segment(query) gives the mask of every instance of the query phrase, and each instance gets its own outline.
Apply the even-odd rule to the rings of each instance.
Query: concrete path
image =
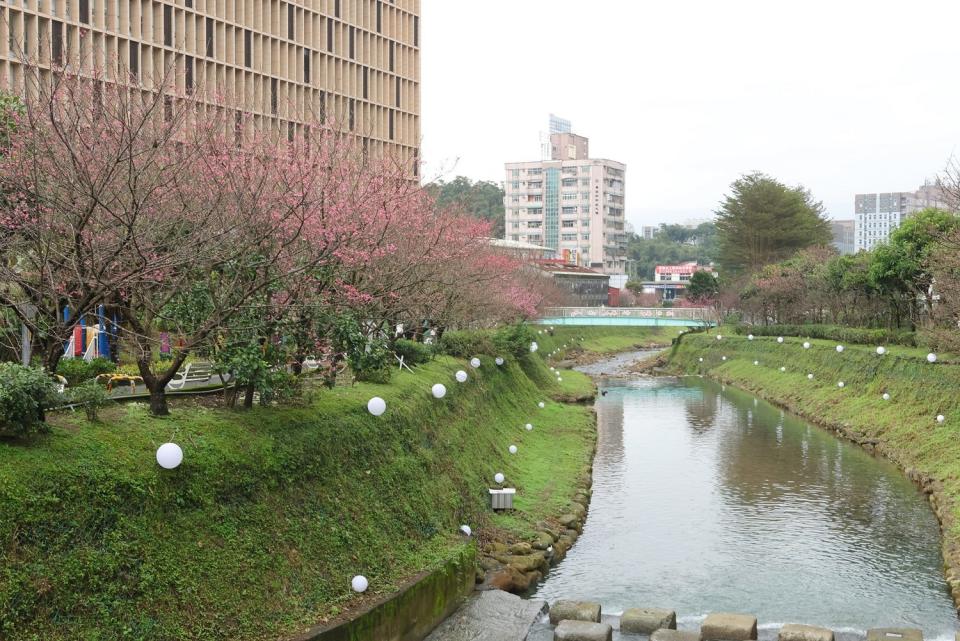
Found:
[[[427,637],[426,641],[525,641],[532,624],[541,618],[546,611],[547,605],[543,600],[527,600],[500,590],[489,590],[475,593],[451,616]]]

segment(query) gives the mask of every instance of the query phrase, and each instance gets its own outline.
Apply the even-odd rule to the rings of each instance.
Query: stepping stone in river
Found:
[[[700,640],[705,641],[755,641],[757,637],[757,620],[755,616],[742,614],[726,613],[710,613],[701,625]]]
[[[564,600],[558,600],[551,605],[549,611],[550,624],[556,625],[565,620],[570,620],[592,622],[599,623],[601,616],[601,605],[598,603]]]
[[[921,630],[908,628],[876,628],[867,630],[867,641],[923,641],[923,635]]]
[[[834,641],[834,635],[833,631],[825,628],[799,624],[787,624],[781,627],[778,637],[778,641]]]
[[[574,620],[562,620],[554,632],[554,641],[612,641],[612,628],[609,624]]]
[[[650,634],[659,629],[676,629],[676,613],[672,610],[653,608],[632,608],[624,611],[620,621],[620,630],[623,632],[639,634]]]

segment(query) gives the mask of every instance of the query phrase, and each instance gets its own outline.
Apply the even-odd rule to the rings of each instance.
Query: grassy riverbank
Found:
[[[716,332],[686,335],[670,353],[667,369],[680,374],[701,374],[749,390],[812,421],[837,430],[845,436],[893,460],[934,495],[934,507],[943,524],[944,554],[948,566],[947,575],[956,601],[960,595],[960,393],[960,364],[950,357],[943,357],[935,365],[926,362],[926,351],[913,348],[892,347],[883,357],[876,353],[876,345],[845,345],[845,350],[838,354],[835,341],[810,340],[811,349],[802,348],[803,338],[787,337],[782,345],[773,337],[758,337],[751,342],[745,336],[727,335],[721,328],[722,340],[716,340]],[[946,417],[944,423],[937,423],[938,414]]]
[[[29,444],[0,441],[0,637],[7,639],[272,639],[288,637],[324,620],[334,620],[396,589],[407,578],[441,563],[469,543],[457,533],[460,524],[522,540],[567,510],[592,456],[596,426],[590,406],[553,400],[590,396],[594,386],[588,377],[573,371],[551,372],[541,356],[582,334],[589,349],[608,351],[661,340],[660,331],[637,328],[559,328],[554,336],[538,335],[541,351],[497,368],[488,357],[479,371],[447,356],[395,376],[389,385],[364,384],[310,392],[298,406],[230,412],[195,399],[176,401],[171,418],[150,418],[144,404],[117,405],[101,412],[99,423],[88,423],[79,412],[52,416],[53,432]],[[517,489],[516,512],[492,515],[487,490],[498,471]],[[155,448],[170,440],[182,445],[185,457],[180,468],[165,472],[154,463]],[[366,401],[377,394],[387,400],[388,412],[377,419],[366,411]],[[350,578],[357,573],[369,577],[371,588],[363,597],[350,592]],[[433,399],[429,388],[440,381],[450,390],[443,400]],[[461,367],[471,374],[467,384],[456,384],[452,374]]]

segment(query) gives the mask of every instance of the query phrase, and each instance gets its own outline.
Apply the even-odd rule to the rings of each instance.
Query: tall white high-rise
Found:
[[[928,183],[913,192],[896,192],[861,194],[855,195],[855,227],[854,231],[855,251],[870,250],[879,244],[886,242],[895,229],[899,227],[908,217],[921,210],[928,208],[948,209],[938,188],[934,185]]]

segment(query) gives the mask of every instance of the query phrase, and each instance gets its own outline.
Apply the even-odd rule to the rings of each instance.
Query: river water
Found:
[[[943,578],[938,525],[923,495],[895,467],[748,394],[697,377],[675,378],[601,379],[601,389],[608,392],[597,401],[599,440],[594,466],[594,492],[584,532],[565,560],[551,571],[532,596],[550,601],[561,597],[599,601],[605,613],[617,613],[628,607],[667,607],[677,611],[681,628],[694,627],[711,610],[754,613],[766,627],[793,621],[852,632],[885,625],[923,628],[926,638],[952,638],[959,623]]]

